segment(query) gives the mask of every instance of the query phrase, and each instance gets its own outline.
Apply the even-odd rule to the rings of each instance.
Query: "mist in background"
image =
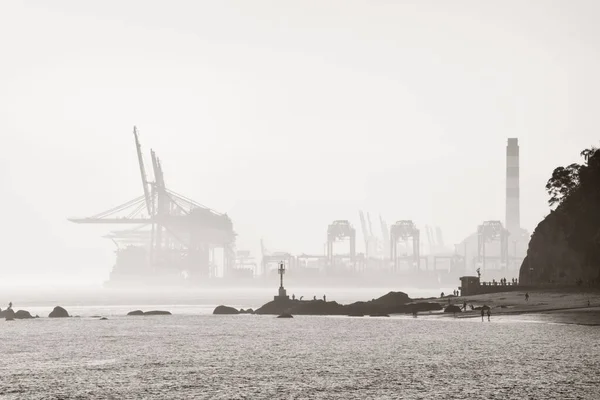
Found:
[[[145,155],[152,147],[162,159],[167,187],[232,217],[239,250],[250,250],[259,259],[261,236],[269,249],[321,254],[329,222],[348,218],[357,229],[357,251],[364,251],[357,210],[361,209],[390,222],[410,218],[421,228],[427,224],[441,226],[447,244],[458,243],[486,219],[504,220],[506,138],[517,137],[520,145],[521,225],[531,232],[548,211],[545,184],[554,167],[577,161],[580,150],[598,143],[597,111],[600,107],[600,30],[598,1],[507,1],[499,3],[472,1],[276,1],[162,2],[145,0],[124,2],[28,1],[0,4],[0,251],[0,285],[96,284],[106,280],[114,262],[114,244],[100,237],[114,227],[77,225],[65,220],[70,216],[91,216],[142,194],[131,129],[137,124]]]

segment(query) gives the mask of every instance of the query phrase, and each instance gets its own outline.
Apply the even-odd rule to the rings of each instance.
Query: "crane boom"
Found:
[[[138,159],[140,171],[143,187],[147,210],[150,217],[152,215],[151,208],[151,201],[149,189],[149,185],[147,179],[142,154],[141,147],[136,126],[134,126],[133,131],[135,140]]]

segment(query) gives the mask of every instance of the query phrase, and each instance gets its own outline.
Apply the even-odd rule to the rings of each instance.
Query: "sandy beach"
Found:
[[[470,310],[470,305],[476,307],[486,305],[491,307],[492,318],[496,316],[507,316],[512,315],[535,314],[539,316],[546,322],[567,323],[585,325],[600,325],[600,290],[575,288],[571,289],[542,290],[529,291],[529,301],[525,299],[525,291],[508,292],[459,297],[453,297],[449,299],[450,303],[462,306],[463,302],[467,302],[467,311],[456,315],[460,318],[475,318],[481,316],[480,310]]]

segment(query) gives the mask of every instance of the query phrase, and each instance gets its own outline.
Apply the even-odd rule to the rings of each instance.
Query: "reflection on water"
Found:
[[[176,399],[207,398],[237,399],[310,398],[362,399],[369,398],[477,399],[506,398],[566,399],[571,398],[600,399],[600,336],[596,327],[519,322],[501,316],[490,323],[475,319],[419,317],[366,318],[298,316],[289,320],[250,315],[228,316],[199,315],[197,308],[192,315],[144,317],[123,317],[120,308],[113,308],[113,314],[107,322],[92,318],[44,319],[0,323],[0,350],[2,354],[0,392],[11,398],[172,398]],[[92,309],[82,309],[81,314],[92,314]]]

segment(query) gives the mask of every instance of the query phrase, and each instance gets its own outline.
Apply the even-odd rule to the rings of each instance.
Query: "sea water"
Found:
[[[492,317],[491,323],[477,318],[453,318],[449,316],[393,316],[389,318],[305,316],[283,319],[262,315],[211,315],[212,305],[165,306],[175,314],[169,316],[125,316],[132,309],[161,309],[154,304],[150,306],[79,306],[68,310],[80,318],[56,319],[43,318],[8,322],[0,321],[0,398],[5,399],[600,399],[600,332],[599,327],[547,323],[531,318]],[[108,320],[92,318],[94,314],[106,315]]]

